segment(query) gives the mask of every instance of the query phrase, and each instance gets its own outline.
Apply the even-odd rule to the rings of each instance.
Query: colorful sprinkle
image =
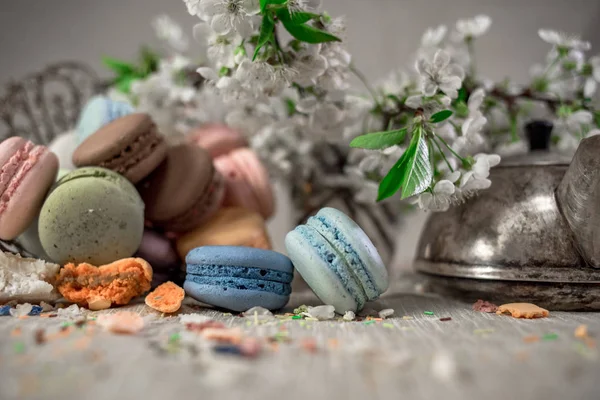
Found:
[[[3,306],[0,306],[0,316],[10,316],[10,312],[11,306],[7,305]]]
[[[483,335],[491,333],[493,333],[495,330],[491,328],[487,328],[485,329],[476,329],[472,332],[475,334]]]
[[[242,351],[239,346],[233,345],[218,345],[214,347],[213,346],[213,351],[220,354],[237,355],[243,355]]]
[[[403,316],[402,319],[405,320],[411,320],[414,318],[411,316]]]
[[[434,315],[434,312],[430,311],[424,311],[423,314],[428,315]]]
[[[31,310],[28,315],[31,316],[36,316],[40,315],[40,314],[43,310],[43,308],[41,306],[37,305],[33,305]]]
[[[543,336],[542,339],[546,341],[550,341],[558,339],[558,335],[555,333],[548,333]]]
[[[169,343],[174,343],[178,342],[181,338],[181,335],[179,333],[175,333],[171,335],[170,335],[169,339]]]
[[[292,319],[296,320],[298,319],[302,319],[302,316],[298,315],[294,315],[293,317],[292,315]]]
[[[440,321],[445,321],[443,322],[447,321],[451,321],[453,319],[450,317],[443,317],[445,318],[440,318]]]
[[[14,349],[17,354],[21,354],[25,352],[25,346],[23,342],[16,342],[14,345]]]
[[[375,321],[371,320],[366,320],[368,321],[364,321],[363,324],[366,325],[370,325],[375,323]]]
[[[381,325],[385,328],[394,328],[394,325],[390,323],[384,323]]]
[[[531,335],[523,338],[523,341],[526,343],[532,343],[537,342],[540,340],[539,336],[535,335]]]

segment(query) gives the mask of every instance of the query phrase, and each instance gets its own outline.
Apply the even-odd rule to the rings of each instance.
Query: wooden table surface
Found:
[[[232,315],[190,303],[178,314],[197,313],[241,328],[246,335],[267,339],[282,331],[278,338],[290,338],[274,344],[266,344],[262,354],[254,359],[214,353],[210,343],[187,331],[178,316],[164,317],[141,304],[126,307],[145,316],[146,326],[138,336],[117,335],[102,331],[98,326],[70,327],[60,334],[65,318],[26,318],[0,317],[0,399],[78,399],[263,399],[443,399],[447,400],[494,399],[600,399],[600,364],[598,349],[574,337],[574,330],[581,324],[587,325],[591,335],[600,340],[600,313],[552,312],[549,318],[536,320],[519,320],[510,317],[471,311],[471,304],[413,292],[409,286],[395,289],[368,307],[373,309],[394,308],[394,316],[384,321],[372,322],[313,321],[275,318],[262,321]],[[291,306],[319,302],[310,294],[293,295]],[[44,329],[47,340],[44,344],[36,344],[34,332]],[[303,345],[305,339],[317,341],[317,352],[310,352]],[[435,315],[425,315],[423,311],[432,311]],[[444,317],[451,317],[451,321],[439,321]]]

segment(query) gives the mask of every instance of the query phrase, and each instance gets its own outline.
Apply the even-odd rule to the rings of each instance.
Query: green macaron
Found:
[[[39,219],[39,234],[42,245],[47,254],[56,262],[60,264],[71,262],[79,263],[85,262],[95,265],[103,265],[119,259],[132,256],[139,247],[141,242],[144,228],[144,204],[135,187],[123,176],[107,169],[95,167],[86,167],[74,171],[62,177],[53,187],[42,208]]]

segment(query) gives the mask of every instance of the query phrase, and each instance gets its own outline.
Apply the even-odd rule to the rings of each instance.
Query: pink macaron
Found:
[[[213,158],[216,158],[226,154],[238,148],[247,146],[247,142],[243,136],[237,131],[225,125],[213,124],[205,125],[189,133],[186,138],[188,142],[198,145],[208,151]]]
[[[274,197],[267,170],[259,159],[255,152],[248,148],[240,148],[218,158],[214,162],[215,168],[222,174],[225,180],[225,198],[223,204],[225,206],[233,206],[241,207],[258,212],[266,219],[273,215],[274,209]]]
[[[23,138],[17,137],[12,137],[0,143],[0,240],[11,240],[23,233],[38,214],[42,206],[45,197],[49,189],[56,179],[59,164],[57,156],[51,152],[44,146],[37,145]]]

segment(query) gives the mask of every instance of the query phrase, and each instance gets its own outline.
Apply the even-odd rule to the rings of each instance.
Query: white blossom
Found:
[[[178,51],[182,52],[187,50],[189,45],[189,39],[184,33],[180,25],[179,25],[167,15],[162,15],[153,20],[153,26],[158,38],[166,42],[169,46]]]
[[[315,12],[320,8],[321,4],[321,0],[287,0],[287,6],[290,13],[301,12]]]
[[[590,74],[585,78],[584,89],[584,96],[590,98],[595,94],[597,87],[598,82],[600,82],[600,56],[594,56],[589,59],[589,64],[591,68]]]
[[[224,36],[216,34],[206,23],[199,23],[194,26],[193,31],[193,35],[195,40],[202,45],[209,59],[218,70],[223,67],[230,68],[234,68],[236,64],[236,55],[242,51],[237,49],[241,47],[242,39],[240,35],[230,35]]]
[[[574,49],[577,50],[586,51],[591,48],[591,44],[586,41],[582,41],[578,36],[552,30],[546,29],[540,29],[538,32],[539,37],[546,42],[560,48]]]
[[[432,192],[423,192],[418,197],[418,204],[421,209],[440,212],[448,210],[453,201],[453,197],[456,190],[454,183],[448,180],[439,180],[433,187]]]
[[[246,38],[252,35],[254,27],[252,18],[260,12],[259,0],[204,0],[199,12],[202,19],[208,22],[217,35],[226,35],[232,32],[236,32],[243,37]]]
[[[441,25],[435,28],[428,28],[423,35],[421,39],[421,46],[426,47],[435,47],[439,46],[444,39],[446,35],[447,31],[447,27],[445,25]]]
[[[198,14],[201,10],[201,3],[205,0],[183,0],[186,5],[189,14],[192,15],[198,15]]]
[[[291,65],[292,68],[298,72],[294,80],[294,81],[301,86],[305,87],[314,86],[318,78],[324,74],[328,67],[327,58],[320,53],[321,46],[318,45],[314,46],[306,46],[302,48],[302,50],[295,54],[294,60]]]
[[[560,138],[557,147],[561,152],[570,153],[574,152],[578,146],[580,140],[586,137],[590,131],[593,120],[593,116],[591,112],[584,110],[580,110],[561,117],[555,121],[554,127],[554,131]]]
[[[479,37],[486,33],[491,25],[492,20],[489,16],[485,15],[480,15],[470,19],[461,19],[457,21],[456,26],[456,31],[455,35],[456,39],[466,40]]]
[[[416,64],[416,68],[420,75],[421,90],[425,96],[432,96],[436,94],[438,89],[451,98],[455,98],[459,95],[457,90],[461,88],[464,77],[464,71],[460,66],[450,63],[450,56],[444,50],[438,50],[434,56],[432,62],[429,62],[423,58],[419,59]]]

